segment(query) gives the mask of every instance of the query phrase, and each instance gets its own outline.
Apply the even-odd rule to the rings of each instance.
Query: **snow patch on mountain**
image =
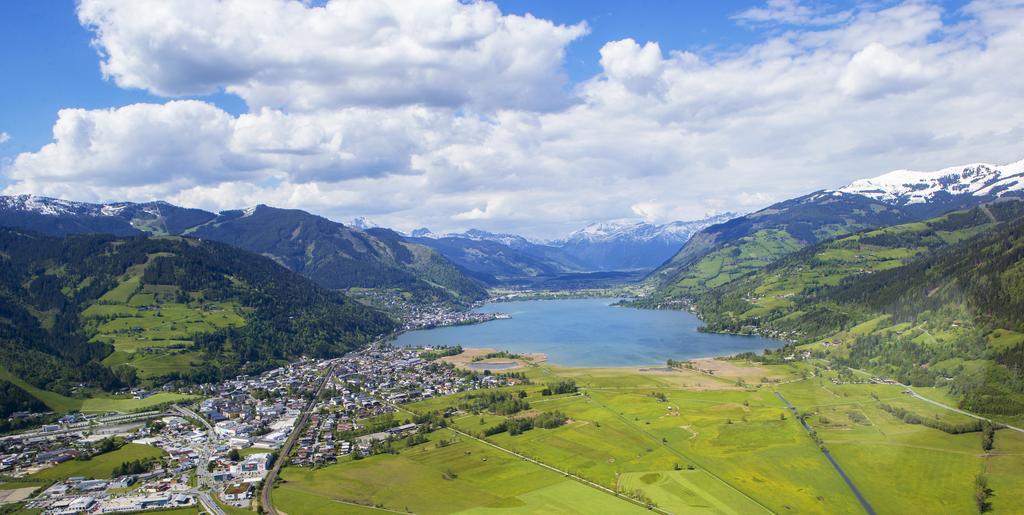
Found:
[[[102,210],[109,206],[70,201],[27,194],[13,196],[0,196],[0,207],[7,209],[26,212],[32,212],[49,216],[74,215],[89,215],[98,216],[102,214]]]
[[[363,231],[370,229],[383,227],[378,224],[362,216],[354,218],[351,221],[344,225]]]
[[[896,170],[873,178],[860,179],[834,191],[845,193],[858,194],[892,205],[907,205],[929,203],[941,195],[1001,196],[1007,193],[1024,191],[1024,160],[1004,165],[996,165],[985,163],[977,163],[946,168],[935,171]]]
[[[562,243],[600,242],[623,241],[643,242],[657,240],[682,243],[689,239],[695,233],[711,225],[724,222],[737,216],[735,213],[724,213],[692,221],[676,221],[665,224],[652,224],[641,220],[629,219],[621,219],[591,224],[570,234]]]

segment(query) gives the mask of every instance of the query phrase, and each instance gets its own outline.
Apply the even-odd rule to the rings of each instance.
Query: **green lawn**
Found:
[[[163,455],[163,451],[156,447],[137,444],[126,444],[118,450],[103,454],[86,461],[71,460],[31,475],[32,478],[55,480],[78,476],[101,479],[110,478],[114,468],[124,462],[142,459],[159,458]]]

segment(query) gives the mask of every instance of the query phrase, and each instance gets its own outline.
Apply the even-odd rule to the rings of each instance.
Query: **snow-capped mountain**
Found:
[[[592,224],[570,234],[566,239],[551,243],[586,268],[592,270],[629,270],[650,269],[658,266],[673,256],[692,235],[709,226],[727,221],[737,216],[731,212],[692,221],[677,221],[665,224],[653,224],[636,220],[616,220]]]
[[[903,207],[924,214],[935,214],[954,209],[964,208],[1004,196],[1024,196],[1024,160],[1004,165],[981,163],[950,167],[935,171],[896,170],[873,178],[857,180],[835,191],[863,195],[888,204]]]
[[[53,216],[69,215],[86,216],[115,216],[132,204],[127,203],[97,204],[71,201],[41,196],[23,194],[15,196],[0,196],[0,209],[9,210]]]
[[[162,201],[141,203],[121,202],[103,204],[72,201],[33,195],[0,196],[0,214],[6,225],[24,227],[48,234],[61,235],[75,233],[91,233],[102,232],[121,236],[135,234],[141,231],[155,233],[175,233],[188,227],[200,224],[213,218],[213,214],[201,210],[178,207]]]
[[[423,227],[414,230],[408,235],[414,238],[428,238],[432,239],[453,238],[457,238],[475,241],[489,241],[499,243],[514,248],[522,248],[541,243],[518,235],[507,233],[495,233],[478,229],[470,229],[464,232],[436,233],[427,228]]]
[[[729,220],[737,216],[733,213],[725,213],[718,215],[710,216],[703,219],[691,221],[676,221],[665,224],[653,224],[638,220],[626,219],[595,223],[573,232],[562,243],[625,241],[636,241],[640,242],[656,240],[682,244],[691,236],[702,229],[711,225]]]

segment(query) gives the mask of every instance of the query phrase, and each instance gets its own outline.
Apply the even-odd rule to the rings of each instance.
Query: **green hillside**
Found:
[[[920,386],[949,386],[967,407],[990,413],[1024,414],[1024,383],[1020,375],[1024,362],[1024,202],[1001,202],[924,221],[869,231],[821,243],[781,259],[757,273],[694,299],[708,330],[773,336],[804,344],[801,348],[831,358],[840,364],[872,370]],[[773,358],[795,351],[789,347]]]
[[[818,192],[776,204],[762,210],[709,227],[692,237],[673,258],[653,272],[648,280],[658,287],[650,302],[656,303],[695,296],[754,273],[786,255],[817,242],[867,229],[910,221],[910,217],[899,209],[862,196],[822,192]]]
[[[324,287],[333,289],[360,288],[390,288],[409,292],[416,301],[472,301],[484,298],[487,293],[480,284],[466,277],[453,265],[435,251],[424,246],[407,242],[394,232],[386,229],[371,229],[365,232],[352,229],[336,222],[298,210],[279,209],[261,205],[246,211],[226,211],[207,223],[185,231],[189,235],[223,242],[267,256]]]
[[[137,384],[160,384],[168,380],[208,381],[272,366],[301,355],[327,356],[339,354],[390,330],[394,323],[381,313],[318,285],[265,258],[220,243],[177,237],[70,236],[62,239],[11,229],[0,229],[0,354],[6,389],[16,385],[50,406],[69,404],[62,399],[87,397]],[[34,407],[19,395],[6,404],[15,407]]]

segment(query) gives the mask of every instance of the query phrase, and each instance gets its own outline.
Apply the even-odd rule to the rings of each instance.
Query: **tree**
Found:
[[[986,452],[991,451],[994,447],[994,440],[995,432],[993,424],[990,421],[986,420],[982,424],[982,449]]]
[[[988,486],[987,476],[983,474],[977,474],[975,481],[974,499],[979,513],[986,512],[990,506],[987,500],[991,492]]]
[[[231,449],[228,454],[228,458],[232,461],[240,461],[241,459],[240,452],[236,449]]]

